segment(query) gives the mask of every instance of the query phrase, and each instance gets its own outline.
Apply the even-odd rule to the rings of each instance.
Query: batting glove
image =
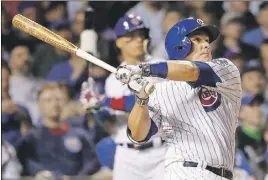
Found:
[[[137,98],[136,101],[139,100],[137,101],[143,100],[147,100],[148,102],[149,96],[145,91],[146,86],[150,83],[145,79],[141,77],[136,75],[137,76],[133,76],[128,84],[128,88],[129,88],[131,92],[135,93]]]
[[[128,84],[130,81],[132,76],[135,75],[141,75],[142,73],[140,68],[138,67],[140,66],[130,65],[123,65],[125,66],[120,66],[118,67],[116,72],[115,75],[117,79],[118,80],[122,82],[124,84]]]
[[[99,106],[99,102],[100,102],[106,97],[104,96],[100,96],[102,95],[98,94],[96,84],[94,80],[90,77],[88,80],[82,83],[80,99],[81,104],[82,102],[83,107],[85,110],[94,108]]]

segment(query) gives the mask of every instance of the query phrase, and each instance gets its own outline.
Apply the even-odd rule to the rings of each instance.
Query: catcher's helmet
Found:
[[[165,42],[165,46],[168,56],[170,60],[182,59],[186,57],[190,52],[192,47],[192,43],[190,39],[186,36],[193,32],[201,29],[207,31],[209,35],[209,39],[210,43],[216,40],[220,34],[219,30],[214,26],[205,24],[201,19],[189,18],[187,18],[183,20],[174,25],[169,31],[166,36]]]
[[[148,36],[148,31],[150,30],[146,28],[140,16],[136,16],[132,14],[128,14],[130,15],[126,15],[119,19],[116,24],[114,30],[116,38],[123,36],[128,33],[137,30],[142,29],[140,30],[145,30],[145,31]]]

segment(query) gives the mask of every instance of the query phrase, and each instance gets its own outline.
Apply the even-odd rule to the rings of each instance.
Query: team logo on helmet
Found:
[[[207,112],[212,111],[218,108],[221,102],[221,95],[215,91],[210,90],[206,89],[208,88],[202,87],[199,92],[199,98],[202,105]]]
[[[205,24],[203,20],[199,19],[197,19],[197,23],[202,26]]]

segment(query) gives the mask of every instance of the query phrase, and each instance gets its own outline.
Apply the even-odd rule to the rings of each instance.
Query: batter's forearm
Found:
[[[197,66],[193,63],[188,61],[184,61],[176,62],[169,61],[167,62],[168,68],[167,79],[171,80],[180,81],[187,81],[194,82],[198,80],[199,72],[199,70]]]
[[[142,71],[144,76],[150,76],[163,78],[176,81],[185,81],[194,82],[198,80],[199,74],[199,69],[195,63],[188,61],[179,60],[177,61],[170,61],[162,62],[158,63],[146,64],[142,67]]]
[[[131,137],[136,141],[140,142],[144,141],[148,134],[151,126],[151,122],[149,116],[148,107],[147,105],[143,106],[141,106],[136,103],[129,116],[128,121],[128,126],[131,132]]]

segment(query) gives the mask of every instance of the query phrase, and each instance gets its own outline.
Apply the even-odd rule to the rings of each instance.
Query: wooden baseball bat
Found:
[[[13,17],[13,18],[12,22],[13,26],[28,34],[32,35],[32,36],[49,44],[55,47],[70,53],[75,54],[80,57],[87,60],[92,63],[97,65],[113,73],[116,72],[116,68],[93,56],[81,49],[76,46],[62,37],[58,35],[50,30],[31,20],[19,14],[18,14]]]
[[[20,14],[16,14],[13,18],[12,22],[13,26],[30,35],[53,46],[62,50],[70,53],[75,54],[80,57],[113,73],[117,72],[116,71],[116,68],[95,57],[83,50],[79,48],[70,42],[50,30],[31,20],[25,17]],[[153,85],[151,84],[145,88],[146,93],[150,94],[151,93],[153,89]]]

